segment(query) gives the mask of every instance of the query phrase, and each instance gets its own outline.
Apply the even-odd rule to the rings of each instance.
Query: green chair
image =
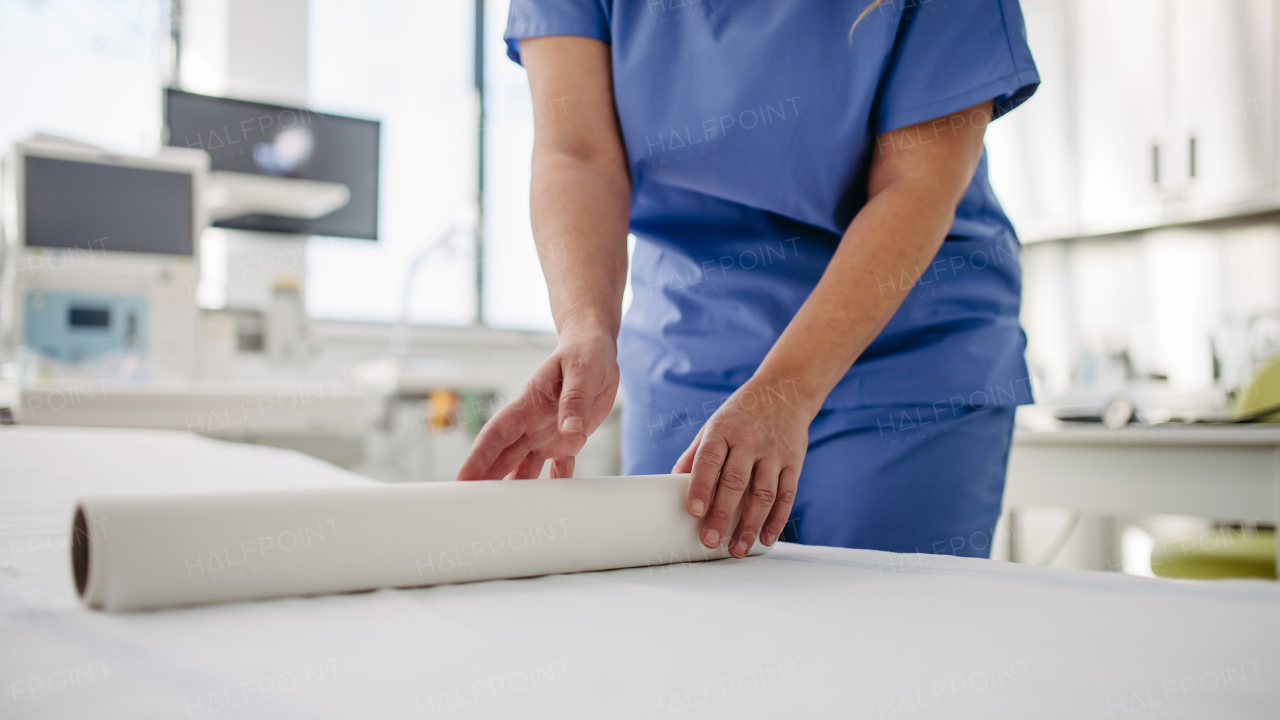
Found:
[[[1158,545],[1151,553],[1151,566],[1154,574],[1161,577],[1184,579],[1259,578],[1277,579],[1277,551],[1275,530],[1225,528],[1206,532],[1202,534]]]
[[[1280,422],[1280,357],[1276,357],[1256,373],[1250,382],[1236,392],[1231,415],[1235,421],[1272,422]]]

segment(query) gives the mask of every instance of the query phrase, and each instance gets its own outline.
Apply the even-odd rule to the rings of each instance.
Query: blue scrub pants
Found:
[[[944,405],[880,407],[823,410],[809,428],[809,445],[798,487],[796,502],[782,540],[805,544],[989,558],[1000,508],[1014,421],[1015,407],[954,408]],[[623,474],[668,473],[719,402],[694,394],[659,407],[627,402],[623,416]]]

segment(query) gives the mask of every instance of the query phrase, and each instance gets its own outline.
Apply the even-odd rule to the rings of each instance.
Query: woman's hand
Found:
[[[744,506],[728,549],[733,557],[745,557],[758,537],[766,545],[772,545],[781,535],[795,498],[799,476],[808,444],[808,428],[818,407],[801,396],[794,380],[756,376],[739,388],[710,418],[672,469],[674,473],[693,472],[686,507],[691,516],[704,518],[699,535],[707,548],[719,548],[740,505]]]
[[[552,461],[552,477],[572,477],[575,456],[612,409],[619,381],[616,344],[627,269],[627,234],[632,193],[624,148],[616,119],[609,46],[597,39],[562,35],[522,39],[519,47],[528,72],[533,104],[541,110],[534,114],[534,143],[530,197],[531,221],[560,341],[554,353],[538,369],[523,389],[484,426],[457,476],[458,480],[538,477],[547,458]]]
[[[456,480],[498,479],[507,476],[518,479],[538,478],[546,460],[551,459],[551,477],[572,477],[575,459],[588,437],[604,420],[612,408],[619,381],[615,342],[607,331],[563,331],[557,349],[538,369],[522,390],[485,425],[458,473]]]

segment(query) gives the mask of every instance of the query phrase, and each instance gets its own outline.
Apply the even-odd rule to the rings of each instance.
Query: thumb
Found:
[[[597,392],[590,379],[591,371],[579,364],[566,362],[562,366],[563,381],[559,399],[558,421],[557,426],[561,434],[567,436],[586,434],[588,421],[592,414],[592,401]]]

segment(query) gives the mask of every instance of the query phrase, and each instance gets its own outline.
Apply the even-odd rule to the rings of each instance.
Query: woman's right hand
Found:
[[[572,477],[575,456],[612,409],[619,382],[616,344],[628,263],[627,236],[632,193],[625,152],[616,119],[609,46],[597,39],[562,35],[522,39],[519,50],[528,73],[534,106],[534,141],[530,195],[531,225],[548,288],[550,304],[560,337],[559,345],[523,388],[483,427],[456,479],[536,478],[549,458],[552,477]]]
[[[499,479],[505,477],[520,479],[539,477],[546,460],[552,460],[551,477],[573,477],[575,457],[588,437],[605,419],[612,408],[619,383],[616,343],[607,331],[565,328],[556,349],[520,391],[484,426],[457,475],[456,480]]]

